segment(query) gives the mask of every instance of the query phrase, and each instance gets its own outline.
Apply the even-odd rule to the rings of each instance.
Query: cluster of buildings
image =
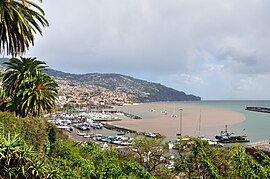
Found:
[[[117,105],[121,105],[131,103],[134,96],[133,94],[127,93],[122,90],[114,89],[116,90],[111,90],[95,85],[94,85],[83,83],[76,81],[69,81],[61,79],[61,80],[58,79],[56,80],[59,86],[58,96],[59,96],[58,100],[58,104],[60,105],[71,104],[75,104],[91,106],[102,106]]]

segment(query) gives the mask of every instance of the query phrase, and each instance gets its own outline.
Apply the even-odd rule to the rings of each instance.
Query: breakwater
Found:
[[[130,129],[126,127],[115,125],[107,123],[102,123],[105,128],[111,130],[115,130],[119,132],[132,133],[138,134],[139,135],[143,135],[148,137],[157,138],[163,138],[166,136],[164,136],[159,133],[145,132],[147,131],[141,132],[139,132],[135,130]]]
[[[90,112],[105,113],[109,113],[113,114],[120,113],[125,114],[123,115],[132,119],[143,119],[138,115],[133,114],[118,110],[93,110]]]
[[[122,126],[119,126],[106,123],[102,123],[104,127],[110,130],[123,131],[124,132],[137,133],[137,131],[133,130],[130,129]]]
[[[121,121],[121,119],[94,119],[95,122],[108,122]]]
[[[246,110],[251,111],[259,112],[266,113],[270,113],[270,108],[264,107],[256,107],[252,106],[250,107],[246,107]]]

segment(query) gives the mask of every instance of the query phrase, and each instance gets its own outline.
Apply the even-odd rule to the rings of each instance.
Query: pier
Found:
[[[92,110],[91,112],[103,113],[103,112],[105,113],[109,113],[113,114],[120,113],[125,114],[123,115],[132,119],[143,119],[138,115],[136,115],[122,111],[114,110]]]
[[[123,112],[122,112],[125,116],[130,118],[133,119],[143,119],[138,115],[134,115],[129,113]]]
[[[137,133],[135,130],[132,130],[128,128],[122,126],[118,126],[106,123],[102,123],[104,127],[110,130],[123,131],[124,132]]]
[[[95,122],[108,122],[121,121],[121,119],[94,119]]]
[[[163,138],[164,136],[159,133],[145,132],[139,132],[135,130],[130,129],[126,127],[120,126],[115,125],[107,123],[102,123],[102,124],[106,129],[119,131],[119,132],[123,131],[122,132],[134,133],[139,135],[143,135],[148,137],[157,138]]]
[[[246,110],[251,111],[259,112],[266,113],[270,113],[270,108],[264,107],[246,107]]]

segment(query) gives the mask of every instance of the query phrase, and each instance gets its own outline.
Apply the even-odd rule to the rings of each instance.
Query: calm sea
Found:
[[[243,133],[247,134],[248,138],[252,141],[269,140],[270,138],[270,113],[266,113],[254,112],[245,110],[246,106],[270,107],[270,101],[203,101],[199,102],[194,102],[199,105],[204,105],[218,107],[223,108],[242,113],[245,117],[244,121],[238,124],[232,125],[229,130],[236,133]]]
[[[161,107],[166,106],[170,104],[174,104],[178,106],[182,104],[188,104],[202,106],[206,106],[225,109],[241,113],[245,116],[245,120],[241,123],[230,125],[227,132],[233,132],[236,134],[243,134],[247,135],[251,142],[263,140],[270,140],[270,113],[263,113],[247,111],[245,110],[247,106],[270,107],[270,101],[201,101],[199,102],[173,102],[159,103]],[[140,115],[145,118],[149,117],[155,115],[160,115],[160,113],[149,113],[149,109],[129,107],[125,109],[127,112]],[[162,110],[161,108],[157,110]],[[156,104],[158,103],[153,103]],[[225,128],[221,129],[222,130]]]

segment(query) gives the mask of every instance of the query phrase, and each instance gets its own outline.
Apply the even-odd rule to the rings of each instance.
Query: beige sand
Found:
[[[118,107],[117,109],[134,114],[138,114],[144,118],[142,119],[132,119],[125,117],[121,117],[122,121],[113,122],[114,125],[124,126],[137,131],[141,131],[156,132],[164,135],[170,139],[176,138],[176,134],[179,133],[180,129],[181,113],[178,109],[183,109],[182,114],[182,135],[199,136],[204,136],[212,138],[223,130],[225,125],[231,126],[230,125],[242,122],[245,118],[243,114],[236,112],[224,109],[205,106],[201,106],[192,104],[172,104],[174,103],[163,105],[165,104],[150,103],[152,104],[144,104],[128,106]],[[166,115],[162,114],[161,111],[165,109],[169,113]],[[171,117],[172,114],[176,114],[178,117]],[[155,109],[155,112],[151,112],[151,109]]]

